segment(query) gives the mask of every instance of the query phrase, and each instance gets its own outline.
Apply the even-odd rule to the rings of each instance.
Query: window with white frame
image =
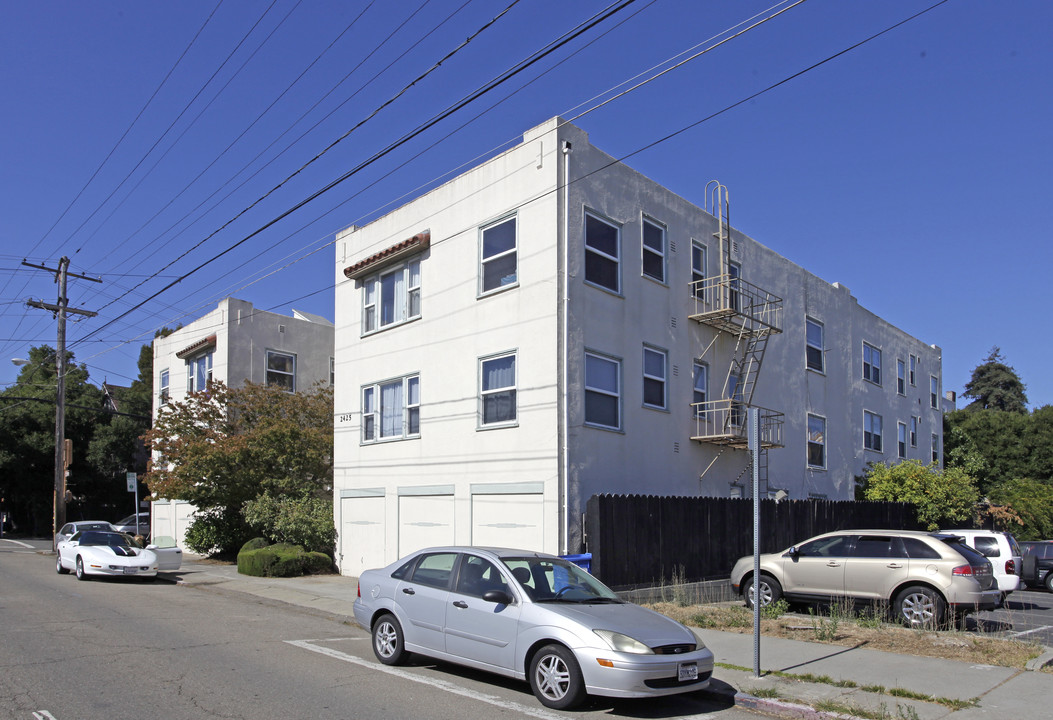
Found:
[[[266,384],[280,387],[289,392],[295,392],[295,373],[296,359],[295,355],[273,351],[266,351]]]
[[[585,353],[585,424],[610,429],[620,429],[621,371],[620,361],[592,353]]]
[[[335,358],[330,356],[329,367],[330,372],[329,375],[330,377],[329,382],[330,386],[335,386]]]
[[[935,376],[930,376],[930,405],[932,409],[939,409],[939,389],[938,378]]]
[[[897,359],[897,393],[900,395],[905,395],[906,381],[906,367],[904,361],[901,359]]]
[[[820,416],[808,414],[807,419],[807,466],[816,469],[826,469],[825,441],[826,429],[826,419]]]
[[[698,418],[704,415],[708,392],[708,366],[703,363],[695,362],[693,365],[693,417]]]
[[[421,311],[421,283],[420,260],[414,260],[391,269],[387,269],[363,280],[363,333],[368,333],[420,317]]]
[[[916,416],[911,416],[910,421],[909,440],[910,446],[916,448],[918,445],[918,436],[919,418]]]
[[[420,436],[420,384],[419,375],[411,375],[365,386],[362,391],[362,442],[370,442],[405,439]]]
[[[480,359],[480,424],[484,426],[505,425],[514,423],[517,418],[517,399],[516,352]]]
[[[666,391],[667,379],[667,352],[654,348],[645,346],[643,350],[643,404],[647,407],[661,409],[667,409],[667,395]]]
[[[485,294],[516,283],[518,278],[517,235],[517,218],[513,216],[483,228],[481,234],[481,269],[480,273],[481,293]]]
[[[909,383],[912,387],[916,386],[916,373],[918,361],[918,357],[912,354],[909,357]]]
[[[880,452],[882,451],[882,416],[868,411],[864,411],[864,449]]]
[[[824,328],[823,324],[810,318],[806,318],[806,368],[820,372],[825,372],[824,353]]]
[[[645,217],[642,223],[643,228],[642,249],[642,270],[643,274],[661,282],[665,282],[666,249],[666,231],[664,227]]]
[[[934,433],[931,436],[931,457],[933,463],[939,463],[940,459],[939,436]]]
[[[705,291],[703,282],[706,278],[707,256],[707,247],[698,241],[693,239],[692,241],[691,264],[691,279],[694,296],[699,299],[703,299]]]
[[[863,343],[863,363],[862,378],[879,385],[881,384],[881,351],[877,348],[866,343]]]
[[[899,459],[905,459],[907,455],[908,432],[906,423],[899,422],[897,425],[897,455]]]
[[[188,392],[196,392],[204,390],[212,380],[213,368],[213,353],[210,352],[187,359],[188,379]]]
[[[586,213],[585,224],[585,281],[617,293],[620,292],[620,247],[619,228],[589,213]]]
[[[728,263],[728,286],[727,307],[737,312],[742,310],[740,292],[741,266],[737,263]]]
[[[160,378],[159,383],[160,387],[159,392],[159,405],[167,405],[170,399],[170,376],[168,368],[160,371]]]

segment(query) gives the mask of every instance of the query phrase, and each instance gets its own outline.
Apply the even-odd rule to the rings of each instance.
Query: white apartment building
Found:
[[[277,384],[292,392],[309,389],[319,382],[332,383],[334,360],[334,325],[325,318],[296,310],[289,316],[256,309],[251,302],[226,297],[213,311],[164,337],[155,338],[153,342],[153,413],[156,418],[168,403],[183,400],[188,393],[204,389],[210,380],[221,381],[230,387],[240,387],[246,382]],[[154,538],[171,537],[182,548],[186,529],[196,508],[185,501],[158,499],[152,502],[152,534]]]
[[[563,554],[586,551],[582,516],[589,496],[606,493],[699,496],[747,496],[752,489],[745,419],[755,406],[761,419],[763,492],[796,498],[852,499],[856,478],[870,461],[939,460],[942,443],[941,353],[864,309],[844,286],[828,283],[727,225],[727,191],[716,183],[707,188],[707,209],[699,208],[590,145],[585,131],[554,118],[526,133],[522,143],[367,225],[342,231],[336,243],[336,339],[334,515],[338,532],[337,561],[344,575],[385,564],[419,547],[455,543],[519,547]]]

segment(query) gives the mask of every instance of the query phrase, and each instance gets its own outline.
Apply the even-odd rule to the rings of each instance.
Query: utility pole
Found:
[[[66,360],[65,356],[66,324],[66,316],[68,312],[89,317],[96,317],[96,312],[68,308],[67,283],[68,270],[70,258],[63,256],[59,262],[58,270],[33,264],[23,260],[22,265],[47,271],[55,274],[55,282],[59,285],[58,300],[55,305],[41,301],[27,300],[26,305],[53,312],[57,320],[56,377],[57,384],[56,399],[55,460],[55,470],[53,498],[53,551],[55,548],[55,535],[65,523],[66,510],[65,489],[66,466],[65,451],[65,378]],[[102,283],[101,279],[73,273],[74,277]]]

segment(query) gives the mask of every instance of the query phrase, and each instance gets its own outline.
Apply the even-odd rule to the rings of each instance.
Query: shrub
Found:
[[[250,540],[243,545],[240,550],[239,553],[268,547],[271,543],[264,538],[258,537]]]
[[[239,573],[253,576],[270,577],[293,577],[307,573],[316,574],[332,571],[332,560],[326,553],[306,552],[301,547],[283,543],[264,547],[248,548],[250,541],[238,556],[237,563]]]
[[[268,491],[245,503],[243,513],[246,522],[258,532],[277,542],[286,542],[301,546],[306,550],[333,553],[336,534],[333,519],[332,497],[321,498],[310,496],[275,496]]]

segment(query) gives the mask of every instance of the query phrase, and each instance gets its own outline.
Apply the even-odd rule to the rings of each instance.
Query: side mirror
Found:
[[[509,605],[513,602],[513,598],[506,592],[502,590],[490,590],[483,594],[482,598],[485,602],[489,602],[497,604]]]
[[[799,550],[796,546],[792,546],[794,547],[789,548],[788,553],[787,553],[793,560],[797,560],[799,556]]]

